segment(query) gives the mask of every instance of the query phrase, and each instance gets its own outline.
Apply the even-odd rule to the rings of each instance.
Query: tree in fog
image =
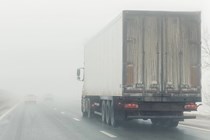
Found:
[[[210,68],[210,34],[209,34],[207,29],[204,29],[203,33],[202,42],[202,54],[203,64],[203,68],[208,69],[206,68]]]
[[[210,35],[206,27],[203,31],[202,42],[202,65],[203,71],[205,74],[206,72],[208,76],[209,75],[208,72],[210,69]],[[204,81],[208,83],[204,84],[208,86],[205,89],[207,90],[203,90],[203,96],[207,105],[210,106],[210,94],[209,89],[210,85],[209,81],[206,80]]]

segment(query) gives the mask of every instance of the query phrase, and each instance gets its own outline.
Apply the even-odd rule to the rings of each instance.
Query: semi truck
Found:
[[[84,67],[77,69],[77,76],[78,80],[83,81],[83,87],[81,99],[81,110],[84,117],[90,118],[95,114],[100,115],[102,122],[114,126],[118,123],[125,120],[140,119],[146,120],[150,119],[153,125],[157,126],[176,127],[179,123],[185,119],[193,119],[197,116],[188,115],[184,112],[196,111],[198,106],[196,103],[201,101],[201,13],[198,11],[179,12],[175,11],[143,11],[125,10],[97,34],[84,46]]]

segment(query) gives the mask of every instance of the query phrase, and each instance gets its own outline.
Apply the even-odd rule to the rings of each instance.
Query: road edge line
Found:
[[[80,120],[76,118],[72,118],[76,121],[80,121]]]
[[[20,104],[18,103],[15,105],[4,113],[4,114],[0,116],[0,121],[3,119],[11,112]]]
[[[102,133],[112,138],[116,138],[117,136],[111,134],[105,131],[99,131]]]
[[[185,127],[198,130],[203,131],[210,132],[210,130],[206,129],[193,126],[191,126],[183,124],[179,124],[179,126]]]

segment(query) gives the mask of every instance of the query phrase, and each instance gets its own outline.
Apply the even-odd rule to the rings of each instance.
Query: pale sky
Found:
[[[76,80],[76,68],[83,66],[83,46],[88,39],[89,39],[120,13],[123,10],[157,10],[180,11],[202,11],[202,24],[208,27],[210,22],[208,18],[210,13],[208,0],[74,0],[76,1],[68,0],[1,0],[0,3],[0,89],[7,90],[19,94],[32,93],[36,94],[49,93],[64,95],[70,95],[75,94],[79,96],[81,95],[81,88],[82,84]]]

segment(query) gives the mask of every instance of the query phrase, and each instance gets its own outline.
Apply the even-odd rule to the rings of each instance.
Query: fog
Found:
[[[209,23],[208,16],[209,18],[208,1],[192,0],[159,0],[161,1],[153,0],[88,0],[78,0],[74,1],[68,0],[0,0],[0,89],[7,91],[20,96],[30,93],[41,96],[47,93],[52,93],[57,97],[62,98],[67,100],[73,97],[80,99],[82,88],[82,82],[78,82],[76,79],[76,68],[83,66],[83,47],[86,42],[123,10],[159,10],[182,11],[202,11],[203,21],[203,27],[209,27]]]

